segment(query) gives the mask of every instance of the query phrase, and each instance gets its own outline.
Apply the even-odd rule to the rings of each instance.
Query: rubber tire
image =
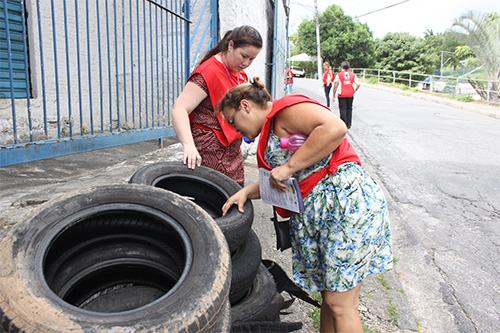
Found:
[[[126,184],[94,187],[71,193],[43,205],[25,220],[12,228],[0,244],[0,330],[9,331],[43,332],[94,331],[158,331],[187,332],[228,331],[230,327],[229,313],[230,255],[224,236],[211,217],[196,205],[174,193],[143,185]],[[80,244],[81,234],[91,240],[93,234],[85,232],[85,226],[91,219],[115,215],[130,216],[144,220],[146,224],[158,226],[144,230],[144,237],[159,240],[166,234],[160,230],[168,230],[166,242],[181,245],[185,261],[181,277],[167,293],[152,302],[131,310],[120,312],[95,312],[82,309],[63,300],[51,289],[45,277],[46,265],[60,264],[59,259],[76,244]],[[136,233],[142,233],[141,224],[129,228]],[[167,263],[173,263],[175,255]]]
[[[240,185],[229,177],[217,171],[207,167],[201,166],[194,169],[190,169],[181,162],[161,162],[146,166],[136,171],[131,178],[129,182],[139,184],[150,185],[168,190],[189,198],[209,213],[221,229],[227,241],[232,254],[245,240],[252,225],[254,216],[253,206],[251,200],[247,200],[244,206],[244,213],[240,213],[234,205],[223,217],[221,209],[228,198],[241,189]]]
[[[279,313],[285,306],[285,302],[283,296],[278,293],[276,287],[273,277],[264,265],[260,264],[258,272],[248,293],[242,300],[236,304],[231,306],[231,313],[232,325],[238,325],[242,322],[275,321],[279,321]]]
[[[251,229],[246,240],[231,256],[232,268],[232,273],[230,293],[230,303],[235,304],[243,298],[247,293],[253,282],[261,263],[261,256],[262,250],[260,241],[256,233]]]

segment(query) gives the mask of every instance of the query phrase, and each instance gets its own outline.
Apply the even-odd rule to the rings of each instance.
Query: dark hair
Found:
[[[248,83],[244,83],[233,87],[224,95],[222,99],[218,104],[217,110],[218,109],[220,113],[221,111],[228,107],[238,110],[240,106],[241,100],[246,99],[258,105],[263,108],[266,108],[267,102],[271,102],[271,96],[265,88],[264,84],[259,77],[254,77],[252,81]]]
[[[348,61],[343,61],[341,64],[341,66],[342,68],[347,70],[348,69],[350,68],[350,65]]]
[[[233,29],[234,30],[227,31],[222,39],[215,47],[208,51],[204,58],[200,62],[200,64],[207,60],[214,55],[220,52],[227,50],[229,41],[233,41],[235,49],[247,45],[251,45],[261,49],[263,45],[262,38],[259,32],[254,28],[248,25],[244,25]]]

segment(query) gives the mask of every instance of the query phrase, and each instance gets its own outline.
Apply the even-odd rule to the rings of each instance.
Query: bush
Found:
[[[454,98],[456,98],[456,100],[464,102],[473,102],[473,97],[470,95],[458,95]]]

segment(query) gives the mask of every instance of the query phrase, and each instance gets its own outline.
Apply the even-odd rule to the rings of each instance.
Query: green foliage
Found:
[[[463,102],[472,102],[474,101],[472,96],[470,95],[458,95],[457,97],[456,95],[456,100]]]
[[[425,73],[432,74],[434,70],[435,55],[428,48],[424,39],[412,36],[408,33],[389,33],[382,39],[377,39],[375,52],[377,60],[376,68],[382,69],[420,73]]]
[[[474,53],[470,47],[468,46],[458,46],[455,51],[455,53],[458,59],[461,60],[466,60],[470,58],[474,58],[476,57]]]
[[[449,33],[461,40],[468,46],[477,57],[485,70],[487,75],[490,80],[500,80],[500,15],[496,12],[485,14],[471,11],[464,14],[454,21],[452,28]]]
[[[341,62],[345,60],[349,61],[352,67],[371,67],[374,63],[374,48],[373,33],[369,30],[368,25],[353,21],[351,17],[344,14],[342,8],[336,5],[332,5],[319,15],[321,51],[322,60],[329,62],[334,69],[340,67]],[[316,22],[313,18],[313,20],[305,20],[300,24],[297,33],[290,38],[296,47],[294,51],[298,53],[304,52],[310,55],[317,55]]]

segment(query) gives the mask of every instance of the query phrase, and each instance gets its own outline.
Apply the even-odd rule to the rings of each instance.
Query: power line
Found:
[[[335,23],[352,20],[353,19],[357,19],[361,17],[369,15],[380,11],[385,10],[390,8],[404,3],[409,1],[411,0],[406,0],[399,2],[382,8],[360,15],[355,16],[352,18],[341,20],[334,21],[322,23],[319,25],[324,25],[328,24]]]
[[[370,12],[357,16],[353,17],[356,18],[356,19],[360,17],[361,17],[377,12],[393,7],[404,3],[409,1],[410,0],[405,0],[398,3],[390,5],[386,7],[376,10]]]

